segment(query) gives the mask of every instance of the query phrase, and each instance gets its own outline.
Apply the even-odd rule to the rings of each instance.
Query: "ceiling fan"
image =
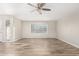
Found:
[[[37,9],[35,10],[40,14],[42,14],[42,11],[50,11],[52,10],[48,8],[44,8],[44,7],[46,3],[38,3],[35,5],[34,5],[30,3],[26,3],[29,5]]]

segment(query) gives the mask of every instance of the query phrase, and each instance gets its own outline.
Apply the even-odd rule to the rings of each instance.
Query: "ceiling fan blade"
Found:
[[[29,5],[33,7],[38,8],[36,6],[30,3],[26,3]]]
[[[38,10],[39,9],[40,9],[46,4],[44,3],[37,3]]]
[[[40,7],[43,7],[45,4],[46,3],[40,3]]]
[[[42,10],[49,11],[51,11],[51,9],[46,8],[42,8]]]
[[[40,3],[37,3],[38,9],[40,7]]]

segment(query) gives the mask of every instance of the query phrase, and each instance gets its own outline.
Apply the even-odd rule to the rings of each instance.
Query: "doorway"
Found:
[[[6,25],[7,35],[6,35],[7,37],[7,41],[10,41],[11,37],[11,31],[10,20],[6,20]]]

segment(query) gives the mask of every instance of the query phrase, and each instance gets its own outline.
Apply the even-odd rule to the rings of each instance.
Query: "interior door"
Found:
[[[13,32],[13,26],[14,28],[13,23],[13,17],[8,17],[6,20],[6,36],[7,34],[6,39],[7,42],[12,42],[14,38],[12,37],[14,37]]]
[[[8,42],[11,38],[11,31],[10,24],[10,20],[6,20],[6,27],[7,33],[6,31],[7,35],[7,40]]]

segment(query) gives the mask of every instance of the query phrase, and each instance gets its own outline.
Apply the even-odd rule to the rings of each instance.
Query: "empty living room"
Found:
[[[79,3],[0,3],[0,56],[79,56]]]

